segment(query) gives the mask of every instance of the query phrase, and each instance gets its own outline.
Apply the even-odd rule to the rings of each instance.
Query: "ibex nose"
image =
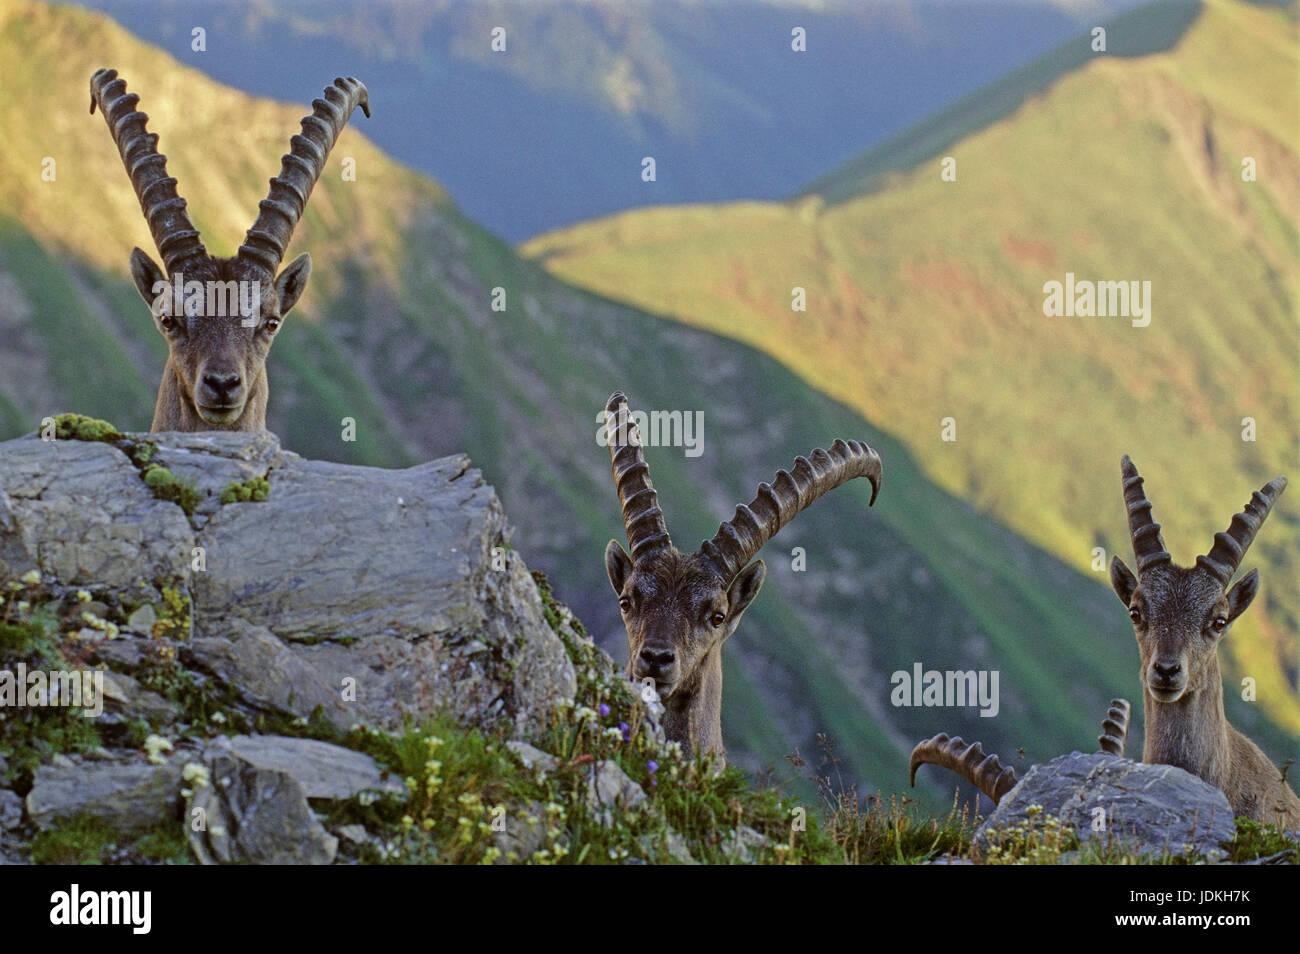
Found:
[[[1173,663],[1162,663],[1158,661],[1153,664],[1153,668],[1157,676],[1166,681],[1171,680],[1179,674],[1181,670],[1181,663],[1175,660]]]
[[[227,403],[230,399],[239,389],[242,383],[241,376],[235,372],[217,374],[211,373],[205,374],[202,379],[204,385],[223,403]]]
[[[675,662],[675,651],[671,649],[656,649],[645,647],[639,654],[642,662],[648,669],[661,670],[670,666]]]

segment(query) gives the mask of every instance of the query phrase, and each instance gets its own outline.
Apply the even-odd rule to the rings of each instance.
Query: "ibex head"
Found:
[[[1143,490],[1143,479],[1127,455],[1122,458],[1123,487],[1137,569],[1137,576],[1116,555],[1109,570],[1113,589],[1126,606],[1133,622],[1142,661],[1142,681],[1149,695],[1158,702],[1171,703],[1220,679],[1216,658],[1220,640],[1255,597],[1259,582],[1257,570],[1252,570],[1229,588],[1230,581],[1271,508],[1286,486],[1286,477],[1279,477],[1257,491],[1225,532],[1217,533],[1209,553],[1198,557],[1194,568],[1175,567],[1160,535],[1160,525],[1152,520],[1152,507]]]
[[[764,562],[750,562],[767,540],[824,493],[855,477],[866,477],[872,485],[872,504],[881,485],[881,463],[876,453],[861,442],[836,440],[829,451],[818,449],[807,459],[798,457],[791,472],[780,471],[772,484],[762,483],[752,504],[738,506],[734,516],[694,553],[682,553],[672,545],[626,399],[620,391],[611,397],[606,407],[606,435],[631,555],[612,539],[605,550],[606,570],[619,602],[629,642],[629,675],[638,680],[653,679],[669,713],[668,736],[673,739],[672,710],[690,708],[701,694],[720,699],[720,646],[734,631],[765,580]],[[720,718],[718,711],[685,714],[684,718],[704,735],[677,738],[721,752],[721,740],[712,736],[710,726]]]
[[[359,105],[369,117],[368,93],[364,85],[352,78],[338,78],[313,105],[313,113],[302,120],[302,134],[294,135],[278,176],[270,180],[269,196],[260,202],[260,213],[234,258],[222,259],[209,256],[166,169],[166,157],[157,151],[158,135],[146,131],[147,115],[137,110],[138,99],[114,70],[98,69],[90,81],[92,114],[99,107],[117,146],[163,262],[162,269],[139,247],[131,253],[131,273],[137,289],[149,306],[170,353],[152,429],[202,430],[207,429],[247,430],[264,428],[266,397],[265,361],[278,327],[303,293],[312,265],[306,253],[280,271],[285,251],[327,157],[353,110]]]

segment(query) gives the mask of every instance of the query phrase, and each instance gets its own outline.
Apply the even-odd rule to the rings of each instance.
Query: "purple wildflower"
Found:
[[[649,760],[646,764],[648,770],[652,775],[657,772],[658,766],[657,762],[653,760]]]
[[[604,717],[608,716],[610,711],[610,707],[605,703],[600,703],[598,707],[599,716]]]
[[[623,741],[626,742],[630,741],[630,729],[627,723],[624,722],[620,722],[618,727],[622,735]]]

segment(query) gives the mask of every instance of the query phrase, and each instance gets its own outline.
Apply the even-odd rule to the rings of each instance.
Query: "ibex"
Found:
[[[721,727],[722,643],[735,632],[743,613],[755,598],[765,578],[765,563],[751,560],[772,536],[823,494],[856,477],[866,477],[872,486],[870,504],[874,504],[882,479],[881,461],[875,451],[861,442],[836,440],[829,451],[817,449],[807,458],[797,458],[791,472],[779,471],[772,484],[760,483],[756,498],[747,506],[739,505],[732,520],[721,524],[716,535],[693,553],[681,553],[671,542],[627,400],[620,391],[609,399],[606,409],[606,436],[631,556],[613,539],[604,551],[608,577],[618,598],[629,642],[628,674],[637,681],[653,680],[665,707],[663,722],[666,737],[690,752],[713,753],[720,764],[725,757]]]
[[[368,91],[356,78],[338,78],[313,105],[313,113],[302,120],[302,133],[295,136],[246,239],[232,259],[209,256],[186,212],[186,204],[166,170],[166,157],[157,151],[158,135],[146,131],[147,115],[137,110],[138,99],[114,70],[100,69],[90,78],[91,114],[99,107],[122,158],[167,274],[138,246],[130,255],[131,274],[169,348],[150,430],[263,430],[269,388],[264,364],[278,327],[304,291],[312,264],[308,254],[301,255],[276,275],[291,237],[329,153],[357,105],[369,116]]]
[[[1287,481],[1280,476],[1253,494],[1243,511],[1234,516],[1227,530],[1216,534],[1211,550],[1188,569],[1175,566],[1165,547],[1143,488],[1143,479],[1127,455],[1121,461],[1124,495],[1137,569],[1136,577],[1117,555],[1112,561],[1109,574],[1115,592],[1128,609],[1140,650],[1145,726],[1143,762],[1177,765],[1223,790],[1236,814],[1263,823],[1278,823],[1282,828],[1300,829],[1300,800],[1277,768],[1256,744],[1231,726],[1226,719],[1217,650],[1224,635],[1257,595],[1259,576],[1254,568],[1230,588],[1228,584]]]
[[[966,743],[959,737],[951,737],[945,733],[940,733],[932,738],[917,744],[912,751],[910,759],[910,783],[915,786],[916,771],[924,764],[934,764],[950,769],[972,784],[996,804],[1017,784],[1015,768],[1002,766],[996,754],[985,755],[980,742]],[[1131,708],[1130,703],[1124,699],[1114,699],[1111,703],[1098,740],[1101,752],[1123,757],[1126,742]]]

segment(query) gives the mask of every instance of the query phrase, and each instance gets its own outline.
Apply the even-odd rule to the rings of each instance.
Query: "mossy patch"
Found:
[[[270,483],[265,477],[254,477],[244,482],[232,482],[221,492],[219,500],[222,505],[243,502],[262,502],[268,498],[270,491]]]

